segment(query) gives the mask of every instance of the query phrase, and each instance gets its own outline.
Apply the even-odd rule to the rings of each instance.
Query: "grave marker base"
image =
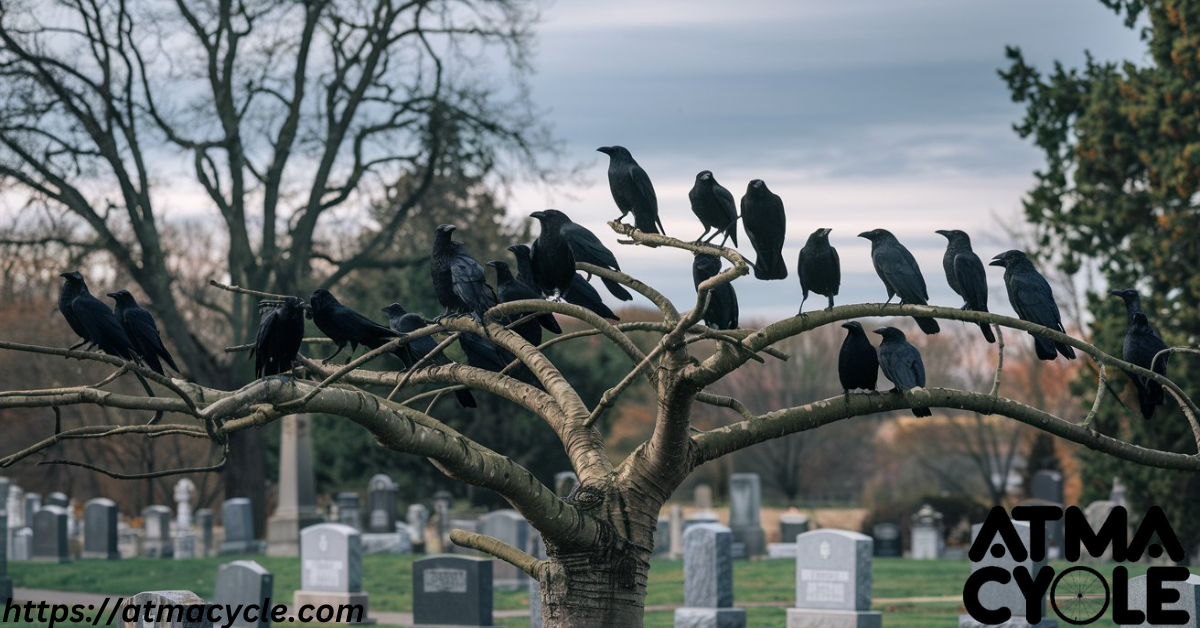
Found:
[[[786,628],[882,628],[882,613],[875,611],[843,611],[835,610],[788,608]]]
[[[327,623],[337,623],[357,625],[368,625],[376,623],[375,619],[369,616],[368,594],[364,592],[354,593],[346,593],[319,591],[294,591],[292,609],[298,609],[305,605],[310,605],[315,608],[324,605],[329,605],[336,608],[347,605],[361,605],[363,609],[363,617],[361,622],[335,621]]]
[[[674,617],[674,628],[746,628],[745,608],[692,608],[684,607],[676,609]]]

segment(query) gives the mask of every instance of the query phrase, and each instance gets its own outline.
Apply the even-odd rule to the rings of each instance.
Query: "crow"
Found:
[[[163,344],[155,321],[150,312],[138,305],[133,296],[128,290],[122,290],[106,294],[115,301],[115,315],[132,343],[134,348],[149,368],[161,375],[165,375],[163,361],[178,373],[179,369],[168,351]]]
[[[1164,355],[1157,360],[1153,358],[1168,347],[1149,322],[1144,312],[1133,312],[1133,321],[1128,327],[1123,346],[1122,356],[1125,361],[1165,376],[1168,356]],[[1157,406],[1165,404],[1165,396],[1162,384],[1145,377],[1132,373],[1127,373],[1133,381],[1136,387],[1140,410],[1144,418],[1148,420],[1152,419]]]
[[[882,340],[878,350],[879,362],[884,374],[895,386],[894,390],[902,393],[916,387],[925,388],[926,376],[922,358],[917,348],[908,342],[904,333],[895,327],[882,327],[873,331],[882,336]],[[911,410],[916,417],[933,416],[928,407],[915,407]]]
[[[400,334],[406,334],[414,332],[428,325],[427,321],[420,315],[415,313],[409,313],[398,303],[393,303],[381,309],[389,316],[389,328]],[[400,356],[405,365],[406,369],[410,369],[422,358],[435,349],[438,343],[430,335],[412,339],[404,346],[405,350]],[[476,408],[477,404],[471,392],[465,389],[455,391],[455,395],[460,405],[469,408]],[[430,358],[429,364],[437,365],[451,364],[451,360],[443,354]]]
[[[989,265],[1005,268],[1004,279],[1009,298],[1020,319],[1037,324],[1065,333],[1059,309],[1055,300],[1051,286],[1035,268],[1024,252],[1014,250],[1010,250],[996,256]],[[1032,334],[1034,339],[1037,358],[1044,360],[1054,360],[1059,353],[1068,359],[1075,359],[1076,355],[1072,347],[1065,344]]]
[[[507,263],[497,260],[493,260],[486,263],[495,269],[497,277],[497,290],[500,303],[523,300],[542,300],[542,296],[514,278]],[[535,346],[540,345],[542,340],[542,328],[556,334],[561,334],[562,330],[552,313],[544,313],[538,315],[536,319],[521,324],[513,329],[528,342]],[[516,320],[525,316],[529,312],[515,314],[511,320]]]
[[[647,174],[634,159],[626,148],[619,146],[598,147],[597,151],[608,155],[610,159],[608,170],[609,186],[615,202],[621,212],[619,220],[624,218],[628,213],[633,212],[635,228],[647,233],[666,233],[659,218],[657,198],[652,184]]]
[[[464,332],[459,334],[459,343],[467,359],[468,365],[485,370],[496,372],[502,371],[515,357],[507,351],[499,347],[489,340],[471,333]]]
[[[544,233],[548,230],[557,230],[563,240],[569,245],[574,261],[569,267],[574,270],[574,262],[582,262],[617,271],[621,270],[614,254],[589,230],[573,221],[563,212],[551,209],[535,213],[540,214]],[[602,277],[603,283],[612,295],[624,301],[632,300],[632,295],[618,282]],[[535,240],[533,257],[535,273],[538,267],[538,244]]]
[[[305,314],[306,306],[300,298],[289,295],[281,304],[265,313],[261,318],[254,348],[252,352],[255,358],[255,378],[261,378],[281,374],[292,369],[302,343],[305,329]]]
[[[862,325],[856,321],[850,321],[840,325],[848,331],[839,351],[838,371],[840,384],[847,395],[853,389],[876,390],[879,363],[879,359],[875,348],[866,337]]]
[[[318,329],[333,341],[338,347],[334,354],[324,359],[322,363],[328,363],[342,351],[346,345],[350,343],[352,354],[360,344],[374,350],[399,336],[397,333],[388,327],[383,326],[354,310],[343,305],[327,290],[319,289],[312,293],[309,301],[312,312],[312,317]],[[403,351],[397,349],[396,354],[403,361]]]
[[[710,291],[708,305],[704,315],[704,320],[709,327],[722,330],[731,329],[737,329],[739,325],[739,314],[737,296],[731,283],[725,283]],[[697,290],[702,282],[717,275],[721,270],[721,259],[717,256],[708,254],[696,253],[694,259],[692,271],[694,283]]]
[[[724,236],[721,246],[730,238],[737,247],[737,207],[731,193],[717,182],[710,171],[704,170],[697,174],[693,188],[689,191],[689,198],[692,210],[705,228],[704,233],[695,241],[708,243],[724,232]],[[714,233],[706,239],[709,231],[714,229]]]
[[[74,271],[60,274],[70,286],[64,285],[60,293],[60,309],[63,296],[75,295],[69,302],[69,317],[64,310],[64,314],[73,330],[77,325],[82,329],[81,338],[98,346],[104,353],[129,360],[137,360],[140,355],[129,336],[111,309],[91,294],[81,273]]]
[[[928,301],[927,287],[917,262],[909,250],[902,245],[889,230],[876,229],[858,234],[858,236],[870,240],[872,244],[871,256],[875,270],[885,285],[888,295],[888,303],[895,296],[899,296],[902,303],[926,305]],[[936,319],[927,317],[913,317],[921,330],[927,334],[939,334],[940,328]]]
[[[834,297],[838,295],[840,284],[840,260],[836,249],[829,244],[828,237],[832,229],[822,228],[814,231],[809,237],[805,245],[799,252],[797,271],[803,295],[798,314],[802,312],[803,305],[811,291],[828,297],[828,310],[834,307]]]
[[[1120,290],[1110,290],[1109,295],[1119,297],[1123,300],[1126,307],[1127,317],[1128,324],[1132,324],[1134,314],[1138,312],[1143,312],[1140,294],[1136,289],[1130,288]],[[1161,338],[1157,331],[1151,325],[1151,328],[1155,335]]]
[[[71,346],[68,350],[73,350],[88,344],[95,345],[88,336],[86,329],[71,308],[72,301],[82,292],[88,291],[84,277],[77,271],[69,271],[59,274],[65,280],[61,287],[58,302],[58,308],[74,333],[80,337],[82,341]]]
[[[987,313],[988,290],[985,269],[978,255],[973,252],[969,235],[961,230],[936,230],[937,233],[947,238],[948,245],[943,257],[943,267],[949,286],[964,299],[963,309]],[[978,324],[987,342],[994,343],[995,337],[989,323],[982,322]]]
[[[575,260],[571,246],[561,232],[561,228],[566,215],[554,210],[534,212],[530,215],[540,223],[540,233],[531,246],[531,277],[540,291],[547,295],[565,297],[571,289],[575,272]]]
[[[479,324],[484,324],[484,313],[497,304],[496,295],[487,283],[485,270],[469,253],[465,245],[451,238],[456,229],[454,225],[444,224],[437,227],[431,255],[431,274],[436,297],[446,310],[443,316],[460,315],[471,315]]]
[[[745,231],[757,255],[754,265],[755,277],[761,280],[772,280],[785,279],[787,275],[787,268],[782,256],[786,232],[786,216],[782,200],[768,189],[763,180],[755,179],[750,182],[740,204]]]
[[[621,320],[603,302],[599,293],[579,274],[575,272],[570,289],[564,298],[567,302],[587,309],[604,318],[611,320]],[[526,245],[518,244],[508,247],[509,251],[513,253],[517,263],[518,272],[516,279],[536,292],[540,290],[532,280],[531,249]]]

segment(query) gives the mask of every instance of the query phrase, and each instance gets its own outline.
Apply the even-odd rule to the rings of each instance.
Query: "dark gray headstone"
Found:
[[[259,553],[263,552],[263,542],[258,540],[255,532],[253,506],[249,498],[233,498],[225,501],[222,507],[222,517],[225,535],[220,550],[220,555]]]
[[[212,510],[207,508],[198,510],[195,514],[197,528],[199,529],[199,546],[198,551],[200,557],[208,557],[214,554],[214,539],[213,535],[214,519],[214,514]]]
[[[429,508],[424,505],[418,503],[409,506],[406,513],[406,520],[411,536],[411,541],[414,553],[425,553],[425,533],[429,520],[430,515]]]
[[[796,540],[796,606],[787,610],[787,628],[813,628],[829,626],[855,626],[865,628],[878,628],[882,622],[882,614],[870,610],[871,602],[873,539],[861,533],[842,530],[818,530],[799,535]]]
[[[806,515],[797,513],[788,513],[780,516],[780,543],[795,543],[796,537],[799,535],[809,531],[809,519]]]
[[[232,561],[220,566],[215,585],[213,602],[223,607],[236,608],[240,606],[257,605],[260,609],[267,608],[273,591],[273,575],[255,561]],[[270,616],[258,613],[259,621],[247,621],[245,612],[238,614],[229,628],[267,628],[271,625]],[[222,610],[220,625],[226,626],[228,622]]]
[[[761,484],[760,475],[753,473],[736,473],[731,475],[729,495],[730,503],[730,528],[733,534],[733,543],[741,543],[744,547],[744,557],[758,556],[764,554],[766,548],[765,533],[761,525]]]
[[[213,624],[207,617],[209,604],[191,591],[157,591],[140,593],[126,600],[125,607],[136,607],[139,611],[137,621],[123,623],[125,628],[213,628]],[[163,621],[156,621],[158,609],[169,605],[173,610],[169,617],[165,612],[162,616]],[[144,611],[152,603],[157,611],[150,621],[146,621]],[[117,617],[124,617],[126,612],[123,607]],[[131,610],[129,615],[135,614]]]
[[[302,576],[301,589],[310,592],[322,591],[348,593],[362,592],[362,569],[361,532],[351,527],[337,522],[307,527],[301,531],[301,558]]]
[[[65,509],[69,506],[69,498],[63,492],[52,492],[45,498],[44,505],[56,506]]]
[[[497,539],[522,551],[527,551],[531,527],[521,514],[511,508],[488,513],[479,519],[479,532]],[[493,568],[493,584],[497,589],[511,590],[528,587],[528,575],[507,562],[498,561]]]
[[[24,527],[14,531],[13,546],[13,551],[10,557],[11,560],[20,562],[32,560],[33,554],[33,530],[29,527]]]
[[[172,511],[169,507],[161,505],[155,505],[146,508],[142,511],[144,534],[142,545],[143,556],[147,558],[168,558],[173,556],[173,540],[171,536],[170,526],[173,519]]]
[[[42,506],[42,498],[41,494],[32,492],[24,494],[24,522],[26,526],[32,526],[33,518],[33,514],[37,512]]]
[[[388,533],[393,532],[397,520],[396,511],[396,495],[398,488],[389,476],[382,474],[377,474],[371,478],[368,484],[368,531],[376,533]]]
[[[683,535],[684,553],[684,607],[675,610],[675,628],[711,627],[716,628],[740,628],[745,626],[745,609],[733,608],[733,537],[730,529],[719,524],[704,523],[691,526]]]
[[[335,499],[338,515],[337,522],[354,528],[361,531],[360,510],[360,498],[357,492],[343,492],[336,494]]]
[[[874,542],[874,555],[878,557],[902,557],[903,551],[900,526],[896,523],[884,522],[875,525],[872,530],[872,535]]]
[[[85,559],[101,559],[110,560],[121,559],[118,544],[118,507],[112,500],[105,498],[95,498],[86,503],[84,509],[84,544],[81,557]]]
[[[1006,584],[990,581],[984,583],[978,593],[978,600],[986,608],[994,608],[1007,607],[1011,612],[1013,618],[1025,618],[1027,611],[1026,599],[1015,580]],[[1030,574],[1036,575],[1046,561],[1035,562],[1030,555],[1022,562],[1017,562],[1007,548],[1003,555],[997,558],[989,550],[980,562],[971,563],[972,573],[984,567],[997,566],[1011,573],[1019,565],[1023,565],[1028,569]],[[1014,520],[1012,523],[1024,547],[1030,547],[1031,528],[1028,522]],[[959,625],[963,628],[975,628],[983,625],[976,621],[968,615],[960,615]],[[1056,621],[1046,616],[1044,597],[1041,602],[1044,618],[1037,628],[1052,628],[1057,625]],[[971,539],[973,545],[980,532],[983,524],[973,524],[971,531]],[[1003,546],[1003,539],[998,534],[992,543]]]
[[[413,616],[415,626],[470,626],[493,627],[493,595],[492,572],[493,560],[466,556],[437,555],[416,561],[413,565]]]
[[[656,523],[656,528],[654,534],[654,546],[653,555],[665,555],[670,551],[671,535],[671,522],[670,517],[659,517]]]
[[[1031,483],[1030,497],[1038,502],[1062,507],[1064,503],[1063,484],[1063,477],[1061,472],[1049,470],[1041,470],[1034,473]],[[1063,518],[1058,520],[1046,522],[1046,532],[1048,539],[1048,548],[1051,558],[1061,556],[1064,538]]]
[[[55,506],[45,506],[35,513],[33,519],[33,560],[39,561],[64,563],[70,561],[67,532],[68,523],[65,509]]]

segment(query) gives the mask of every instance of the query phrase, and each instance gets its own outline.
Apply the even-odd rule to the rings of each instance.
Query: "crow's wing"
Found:
[[[928,299],[926,284],[914,256],[904,247],[898,243],[886,243],[877,248],[878,254],[873,256],[880,275],[891,287],[898,296],[905,302],[925,304]]]
[[[978,256],[972,252],[961,252],[954,256],[954,273],[963,297],[970,308],[979,311],[986,311],[988,295],[986,274],[982,263]]]
[[[124,314],[124,322],[131,339],[144,358],[150,360],[152,356],[161,358],[173,369],[178,372],[179,370],[172,357],[163,344],[155,321],[150,312],[142,308],[128,308]]]
[[[485,270],[469,255],[459,253],[451,259],[451,271],[454,293],[473,310],[480,314],[495,304],[495,295],[487,284]]]
[[[1057,330],[1063,331],[1059,309],[1054,299],[1052,289],[1043,276],[1036,272],[1020,272],[1010,274],[1007,287],[1011,303],[1014,308],[1022,319]]]
[[[575,223],[567,223],[561,226],[560,235],[566,240],[572,251],[575,261],[588,263],[620,271],[620,267],[613,253],[589,230]]]
[[[648,175],[641,166],[634,162],[629,169],[631,187],[636,195],[642,200],[651,205],[645,209],[657,209],[657,199],[655,191]]]
[[[105,353],[130,360],[135,358],[134,347],[129,337],[112,311],[107,305],[88,294],[82,294],[72,301],[72,310],[87,332],[91,341],[96,343]]]

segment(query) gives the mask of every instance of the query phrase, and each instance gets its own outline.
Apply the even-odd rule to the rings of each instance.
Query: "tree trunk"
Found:
[[[543,628],[640,628],[643,624],[648,568],[648,551],[584,551],[565,552],[553,557],[541,580]]]

